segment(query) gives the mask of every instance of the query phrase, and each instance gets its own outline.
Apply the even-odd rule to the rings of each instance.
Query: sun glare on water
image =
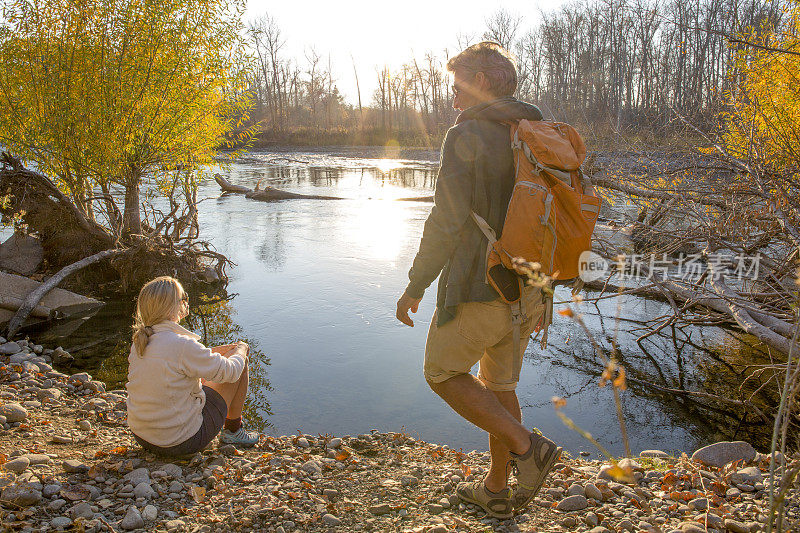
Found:
[[[359,250],[359,255],[376,260],[392,262],[399,256],[409,231],[410,208],[405,203],[391,200],[363,200],[350,218],[352,230],[350,234],[355,249]]]
[[[400,168],[404,166],[400,160],[394,159],[379,159],[375,161],[375,167],[380,171],[385,173]]]

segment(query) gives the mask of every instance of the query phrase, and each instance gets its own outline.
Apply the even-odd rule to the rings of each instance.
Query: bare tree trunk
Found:
[[[123,214],[122,236],[128,236],[142,233],[140,209],[140,192],[141,172],[139,168],[131,167],[125,183],[125,198]]]

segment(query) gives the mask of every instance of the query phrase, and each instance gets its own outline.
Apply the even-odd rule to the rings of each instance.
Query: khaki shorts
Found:
[[[521,328],[520,352],[514,355],[513,329],[510,306],[500,299],[489,302],[470,302],[458,305],[455,318],[440,327],[436,327],[437,317],[436,311],[429,327],[424,360],[424,374],[427,381],[439,384],[454,376],[469,373],[475,363],[480,362],[478,377],[489,389],[497,391],[514,391],[517,385],[522,364],[522,357],[531,335],[544,312],[541,289],[537,287],[525,287],[522,298],[522,309],[525,315]]]

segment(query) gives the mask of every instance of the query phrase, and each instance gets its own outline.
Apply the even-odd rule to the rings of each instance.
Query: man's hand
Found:
[[[397,302],[396,318],[404,324],[413,327],[414,323],[408,314],[409,309],[413,313],[417,312],[421,298],[413,298],[404,293]]]

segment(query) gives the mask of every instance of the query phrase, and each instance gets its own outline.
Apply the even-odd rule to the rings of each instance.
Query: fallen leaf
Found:
[[[192,486],[189,491],[192,498],[196,503],[200,503],[204,501],[206,496],[206,489],[202,487],[198,486]]]
[[[635,483],[635,478],[634,478],[632,469],[630,467],[624,468],[617,465],[613,465],[608,471],[607,469],[607,474],[615,480],[619,482],[626,483]]]
[[[337,454],[336,452],[335,459],[338,461],[343,461],[347,459],[351,456],[350,452],[346,450],[340,450]]]

